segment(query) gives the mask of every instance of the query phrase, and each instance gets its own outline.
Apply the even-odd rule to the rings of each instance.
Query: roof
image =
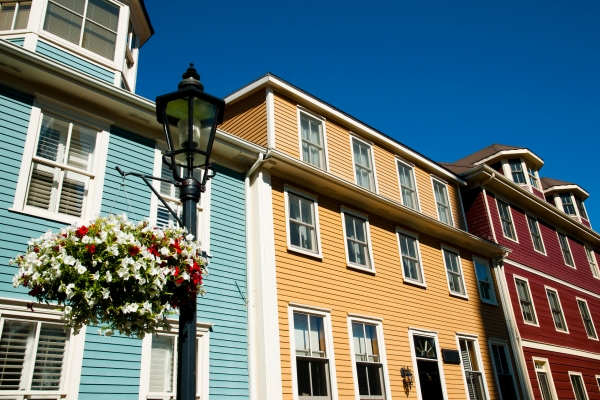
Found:
[[[540,179],[542,186],[543,190],[546,190],[551,187],[557,186],[576,185],[575,183],[568,182],[552,178],[546,177],[541,177]]]
[[[439,164],[446,168],[454,173],[459,175],[473,168],[474,166],[475,165],[469,164],[458,164],[458,162],[454,163],[450,163],[440,162]]]
[[[565,192],[570,191],[581,198],[581,200],[585,200],[589,197],[589,193],[583,188],[579,185],[575,183],[569,182],[547,177],[540,178],[542,188],[545,193],[556,192]]]
[[[473,166],[478,161],[482,160],[492,155],[504,150],[512,150],[525,149],[522,147],[518,147],[500,144],[493,144],[489,146],[475,152],[453,163],[449,163],[447,164],[452,165]]]

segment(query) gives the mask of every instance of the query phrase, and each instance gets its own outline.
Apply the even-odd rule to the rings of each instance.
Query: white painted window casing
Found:
[[[525,323],[536,325],[538,324],[534,304],[532,299],[528,281],[521,278],[515,277],[515,283],[517,294],[519,301],[522,313],[523,318]]]
[[[343,229],[345,240],[347,262],[348,266],[374,272],[374,269],[370,239],[370,231],[367,217],[349,210],[342,208]]]
[[[300,119],[300,130],[301,152],[302,160],[320,169],[326,169],[324,135],[324,121],[313,117],[304,112],[299,111]]]
[[[569,376],[573,390],[575,398],[575,400],[589,400],[588,394],[584,384],[582,374],[575,372],[569,372]]]
[[[523,172],[523,165],[521,161],[521,159],[509,159],[508,162],[512,176],[513,181],[518,184],[526,184],[525,176]]]
[[[32,1],[13,1],[11,2],[0,2],[0,31],[17,30],[26,29],[28,23]]]
[[[477,279],[480,298],[483,302],[496,305],[497,304],[494,285],[492,275],[490,270],[489,263],[485,260],[474,257],[473,260],[474,265]]]
[[[451,294],[463,297],[467,296],[461,262],[459,252],[443,247],[442,250],[444,261],[447,273],[448,287]]]
[[[397,230],[400,252],[402,271],[404,280],[424,285],[425,283],[418,238],[416,235],[412,235],[406,232],[399,230]]]
[[[578,197],[576,196],[574,196],[578,212],[580,217],[586,220],[589,220],[583,201]]]
[[[576,216],[577,214],[575,207],[573,203],[572,196],[570,193],[561,193],[560,196],[561,202],[563,207],[563,211],[567,214],[572,216]]]
[[[399,160],[396,160],[399,178],[400,192],[402,204],[405,206],[418,211],[419,209],[419,205],[416,187],[416,182],[414,168],[410,165]]]
[[[557,292],[552,289],[546,288],[546,293],[547,295],[554,324],[557,331],[568,332],[568,328],[567,327],[559,297]]]
[[[597,340],[598,338],[597,334],[592,317],[590,313],[588,305],[586,300],[581,299],[577,299],[577,302],[580,313],[587,336],[591,339]]]
[[[542,400],[558,400],[551,372],[550,372],[547,360],[538,359],[534,358],[534,366],[540,390],[542,396]]]
[[[353,343],[355,378],[357,381],[360,399],[377,400],[382,400],[386,398],[384,366],[380,350],[380,338],[378,332],[378,325],[366,323],[361,321],[351,321]]]
[[[516,384],[514,377],[508,348],[506,344],[494,341],[490,341],[489,344],[492,355],[494,371],[495,371],[497,384],[502,400],[519,399]]]
[[[512,217],[511,210],[508,204],[500,200],[497,200],[498,209],[501,221],[502,228],[503,234],[505,237],[516,241],[517,239],[516,233],[513,222]]]
[[[529,181],[531,185],[531,186],[539,190],[540,189],[537,176],[537,171],[536,171],[531,167],[529,167],[527,168],[528,172]]]
[[[448,192],[446,184],[436,179],[432,178],[432,181],[436,206],[438,217],[440,221],[451,226],[454,226],[452,214],[449,199]]]
[[[373,157],[372,154],[372,146],[354,137],[351,138],[352,144],[354,169],[356,184],[364,188],[374,192],[376,191]]]
[[[533,246],[536,251],[541,253],[546,254],[544,245],[539,226],[539,221],[534,218],[528,215],[526,216],[531,237]]]
[[[572,267],[576,267],[575,266],[567,236],[559,232],[557,232],[558,237],[565,264]]]
[[[316,197],[290,187],[285,185],[284,190],[284,194],[286,218],[286,236],[288,249],[297,252],[321,258],[322,256],[319,229],[318,204]]]
[[[478,343],[474,340],[469,338],[459,337],[458,339],[463,371],[468,400],[488,400],[489,397],[485,381],[484,371],[479,352]]]
[[[586,246],[584,246],[587,258],[594,278],[600,279],[600,270],[598,266],[594,252],[594,251]]]

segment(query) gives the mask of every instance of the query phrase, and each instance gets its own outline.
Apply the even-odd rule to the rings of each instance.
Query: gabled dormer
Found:
[[[588,192],[578,185],[573,183],[545,177],[541,179],[542,187],[547,201],[573,218],[581,222],[587,226],[590,226],[589,218],[585,209],[584,202],[589,196]]]
[[[0,37],[21,47],[49,58],[56,62],[65,64],[98,79],[113,84],[131,92],[135,90],[138,65],[139,49],[154,34],[143,0],[31,0],[25,1],[0,2]]]

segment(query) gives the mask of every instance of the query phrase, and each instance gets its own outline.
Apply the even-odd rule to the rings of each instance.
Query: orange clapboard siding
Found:
[[[395,165],[396,161],[394,154],[379,146],[375,145],[374,144],[373,149],[378,185],[378,190],[381,195],[396,201],[400,201],[400,196],[397,170]]]
[[[261,91],[226,107],[224,117],[224,122],[218,127],[220,129],[262,146],[267,146],[266,92]]]
[[[296,158],[300,158],[299,147],[299,135],[297,109],[297,103],[279,93],[274,92],[274,108],[275,130],[275,145],[277,149],[290,155]]]
[[[323,257],[322,261],[287,250],[284,199],[283,189],[285,181],[275,175],[272,180],[278,305],[282,371],[282,392],[285,399],[292,399],[291,353],[289,337],[288,304],[292,302],[331,309],[332,333],[339,399],[355,399],[352,370],[353,357],[350,353],[350,339],[347,322],[348,312],[382,318],[392,396],[405,399],[400,370],[404,365],[414,367],[411,360],[408,336],[409,326],[437,331],[441,348],[457,349],[456,331],[478,335],[487,385],[492,399],[499,398],[487,342],[490,337],[509,339],[501,307],[485,304],[480,301],[471,253],[459,247],[468,300],[454,297],[449,295],[440,241],[423,233],[419,234],[420,246],[427,289],[403,283],[395,228],[395,224],[377,215],[369,215],[372,247],[376,275],[346,268],[344,242],[340,209],[341,203],[320,193],[311,193],[318,196],[320,232]],[[465,399],[466,393],[460,365],[443,364],[446,388],[450,399]],[[416,388],[412,389],[407,398],[416,399]]]
[[[331,173],[344,179],[351,182],[354,182],[354,175],[352,161],[352,149],[351,149],[349,132],[334,121],[328,120],[326,122],[326,129],[328,152],[329,167]]]

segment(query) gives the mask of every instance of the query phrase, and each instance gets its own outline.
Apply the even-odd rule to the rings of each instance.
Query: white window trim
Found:
[[[600,390],[600,375],[595,375],[595,379],[597,384]]]
[[[382,364],[384,384],[383,390],[384,390],[386,400],[392,399],[387,361],[384,338],[382,320],[379,318],[366,316],[348,315],[347,319],[350,347],[350,352],[352,368],[354,391],[356,400],[360,400],[355,355],[354,342],[353,337],[352,322],[362,323],[376,326],[376,331],[378,336],[380,363]]]
[[[491,398],[488,387],[487,382],[484,365],[482,359],[481,354],[481,350],[479,342],[477,335],[466,334],[456,333],[456,343],[459,354],[461,351],[460,344],[460,340],[466,340],[474,342],[476,351],[477,362],[480,367],[480,371],[479,371],[482,375],[482,380],[484,388],[485,395],[487,400],[490,400]],[[461,359],[461,371],[465,390],[465,394],[468,394],[468,387],[465,374],[464,366]]]
[[[582,319],[582,322],[584,326],[584,331],[586,332],[586,336],[591,340],[600,341],[598,331],[596,328],[590,308],[588,303],[586,299],[580,297],[576,297],[577,308],[579,312]],[[587,329],[585,329],[585,323],[583,319],[583,316],[579,307],[578,301],[581,301],[585,303],[593,327],[596,334],[596,338],[588,336],[587,334]]]
[[[437,201],[435,197],[435,191],[434,180],[443,185],[445,188],[448,205],[449,214],[451,223],[450,226],[455,227],[456,225],[454,220],[454,216],[453,214],[451,201],[448,188],[448,183],[445,181],[435,176],[431,175],[431,182],[434,202],[438,221],[442,222],[441,221],[437,205]]]
[[[512,208],[509,202],[502,199],[496,196],[496,206],[500,224],[500,229],[504,238],[505,238],[516,243],[519,243],[518,235],[514,219],[512,212]],[[502,223],[502,217],[500,211],[500,207],[499,202],[501,202],[507,205],[509,214],[511,219],[511,222],[514,234],[515,234],[515,238],[511,238],[505,235]]]
[[[379,194],[377,179],[376,167],[375,163],[374,144],[370,143],[359,137],[351,132],[349,136],[350,140],[350,148],[352,159],[352,166],[354,178],[354,183],[358,186],[365,190],[370,190],[358,185],[355,164],[355,160],[353,148],[353,140],[356,140],[362,144],[370,148],[370,153],[371,157],[373,186],[374,186],[372,192]]]
[[[516,396],[517,400],[520,400],[519,391],[517,386],[515,373],[513,369],[510,353],[507,342],[503,340],[493,339],[488,339],[488,348],[491,362],[494,374],[496,385],[498,392],[500,400],[503,399],[498,377],[498,372],[496,369],[496,365],[493,359],[493,353],[492,346],[494,345],[502,347],[504,351],[510,373],[512,377],[513,386]]]
[[[403,279],[403,282],[409,284],[425,288],[427,287],[426,280],[424,272],[423,261],[421,253],[419,238],[417,233],[410,232],[402,229],[396,226],[396,236],[398,244],[398,248],[400,260],[400,268]],[[411,238],[415,239],[417,248],[417,254],[419,261],[419,266],[422,279],[422,282],[421,282],[405,277],[404,272],[402,260],[402,255],[400,238],[400,234],[411,237]]]
[[[519,307],[521,311],[521,315],[524,324],[539,327],[539,318],[538,318],[529,281],[527,278],[517,275],[513,275],[513,279],[515,286],[515,292],[517,299],[519,303]],[[525,320],[521,303],[519,298],[517,284],[516,279],[524,281],[527,285],[528,293],[529,291],[530,300],[536,323],[533,323]]]
[[[485,259],[480,257],[474,256],[472,258],[475,275],[477,281],[477,285],[481,301],[488,304],[493,305],[498,305],[497,301],[496,292],[494,281],[489,262]],[[476,262],[480,263],[485,265],[487,269],[488,275],[490,279],[490,291],[492,299],[488,300],[483,298],[481,292],[479,288],[479,284],[480,280],[477,273]]]
[[[102,198],[110,133],[111,122],[76,108],[50,99],[43,96],[37,95],[32,107],[15,194],[13,205],[9,210],[15,212],[69,224],[81,224],[86,223],[101,212]],[[96,130],[97,134],[94,153],[92,172],[85,175],[90,177],[89,189],[85,200],[86,202],[84,212],[81,217],[76,217],[33,207],[26,205],[31,170],[43,118],[42,108],[48,112],[63,118],[69,122],[81,124]]]
[[[298,391],[297,373],[296,368],[296,353],[294,329],[294,312],[306,313],[323,317],[325,326],[325,343],[327,351],[329,363],[329,375],[331,399],[338,400],[337,380],[336,375],[334,343],[333,339],[331,317],[331,313],[327,311],[322,311],[314,307],[306,307],[299,305],[290,305],[288,307],[288,316],[290,348],[290,356],[292,380],[292,392],[293,400],[299,400]]]
[[[320,234],[320,228],[318,210],[319,209],[318,202],[318,198],[315,196],[285,184],[284,187],[284,201],[286,229],[286,236],[287,250],[289,251],[298,253],[321,259],[323,258]],[[317,247],[317,252],[313,252],[292,246],[290,240],[289,217],[289,192],[313,201],[313,217],[315,221],[315,244]]]
[[[546,248],[540,226],[539,221],[539,219],[534,217],[529,214],[525,213],[526,222],[530,233],[530,237],[532,241],[532,246],[534,251],[545,256],[547,256]],[[538,230],[541,242],[542,242],[542,247],[544,251],[539,251],[535,248],[533,234],[530,228],[528,221],[528,219],[532,219],[534,220]]]
[[[402,187],[399,172],[398,163],[401,163],[412,170],[412,176],[415,188],[414,187],[415,193],[416,211],[421,212],[420,201],[418,191],[418,186],[417,182],[416,177],[415,165],[396,156],[395,162],[396,170],[396,174],[398,182],[399,194],[401,204],[404,205],[404,201],[402,195]]]
[[[452,247],[442,244],[441,247],[441,252],[444,268],[445,275],[447,282],[447,287],[450,295],[456,297],[467,299],[469,298],[466,285],[464,271],[462,264],[462,259],[460,255],[460,251]],[[448,251],[456,254],[458,258],[458,264],[460,271],[462,283],[464,290],[464,294],[452,292],[450,286],[448,276],[448,270],[446,265],[446,261],[444,255],[444,251]]]
[[[584,392],[585,396],[586,396],[586,400],[589,400],[589,396],[587,392],[587,388],[586,388],[584,379],[583,378],[583,374],[580,372],[572,371],[568,371],[569,379],[569,381],[572,387],[573,393],[575,396],[575,390],[573,384],[571,380],[571,375],[573,375],[580,376]]]
[[[326,128],[326,118],[310,111],[301,106],[297,106],[297,115],[298,137],[300,161],[301,160],[305,162],[307,161],[302,160],[302,143],[301,120],[301,115],[304,114],[309,117],[317,120],[321,122],[322,131],[323,149],[323,158],[324,164],[322,168],[320,168],[328,172],[330,171],[329,163],[328,150]],[[308,164],[316,168],[319,168],[311,164]]]
[[[421,336],[433,338],[435,342],[438,359],[437,361],[441,384],[444,400],[448,400],[448,394],[445,380],[444,371],[437,331],[422,330],[415,328],[409,328],[408,333],[409,344],[411,353],[411,358],[413,366],[413,377],[415,384],[415,390],[418,400],[428,400],[422,398],[420,388],[419,375],[418,371],[416,354],[414,346],[414,336]]]
[[[575,259],[573,255],[573,252],[570,246],[569,239],[568,235],[558,230],[556,230],[558,243],[561,250],[561,255],[563,258],[564,264],[568,267],[573,269],[577,269],[575,262]],[[567,264],[563,252],[562,246],[561,246],[559,233],[565,236],[567,245],[573,264],[572,266]]]
[[[370,273],[374,275],[376,272],[375,265],[373,257],[372,242],[371,237],[369,220],[367,215],[357,212],[342,206],[340,209],[344,243],[346,259],[346,264],[348,268],[354,269]],[[370,258],[371,268],[367,268],[363,266],[350,263],[348,250],[345,219],[345,214],[348,214],[365,220],[366,228],[366,234],[368,253],[368,257]]]
[[[544,286],[544,290],[548,303],[550,311],[550,314],[552,321],[554,327],[557,332],[568,334],[570,333],[568,327],[566,315],[563,308],[558,291],[558,290],[552,287],[545,285]],[[547,292],[548,290],[553,291],[556,295],[558,302],[563,318],[565,327],[564,331],[558,329],[555,324],[549,297]]]
[[[201,400],[209,399],[209,357],[210,329],[212,324],[197,322],[196,327],[197,351],[198,355],[197,364],[197,397]],[[149,394],[150,366],[152,335],[147,333],[142,341],[139,394],[139,400],[146,400]],[[177,336],[178,332],[178,320],[170,319],[169,322],[172,328],[170,332],[161,331],[157,334],[163,333],[170,336]],[[173,384],[174,392],[172,397],[175,398],[177,384],[174,380]],[[174,363],[177,364],[177,354],[174,354]]]
[[[537,370],[535,367],[536,362],[544,364],[544,371],[548,377],[548,381],[550,385],[550,389],[552,393],[554,399],[559,399],[557,394],[555,385],[550,367],[549,360],[545,358],[533,356],[532,359],[534,366],[534,371],[536,374],[536,380],[538,380],[538,386],[541,387],[541,384],[539,383],[539,379],[537,375]]]
[[[595,270],[594,272],[594,267],[590,264],[589,264],[591,272],[592,272],[592,277],[595,279],[599,279],[600,281],[600,267],[598,263],[594,249],[584,244],[585,249],[584,250],[585,252],[589,251],[592,257],[595,264]],[[586,253],[586,257],[587,259],[587,255]]]
[[[33,391],[29,390],[25,391],[20,390],[14,391],[1,391],[1,395],[20,397],[24,395],[41,396],[50,396],[63,395],[69,398],[77,398],[79,391],[87,326],[84,325],[76,336],[71,329],[69,340],[67,347],[67,354],[65,362],[64,379],[64,387],[59,391],[54,390],[50,391]],[[62,325],[64,322],[62,319],[62,311],[55,310],[55,306],[47,306],[44,304],[34,304],[35,310],[34,314],[27,310],[27,305],[29,301],[25,300],[0,298],[0,318],[18,319],[28,322],[54,322]]]

